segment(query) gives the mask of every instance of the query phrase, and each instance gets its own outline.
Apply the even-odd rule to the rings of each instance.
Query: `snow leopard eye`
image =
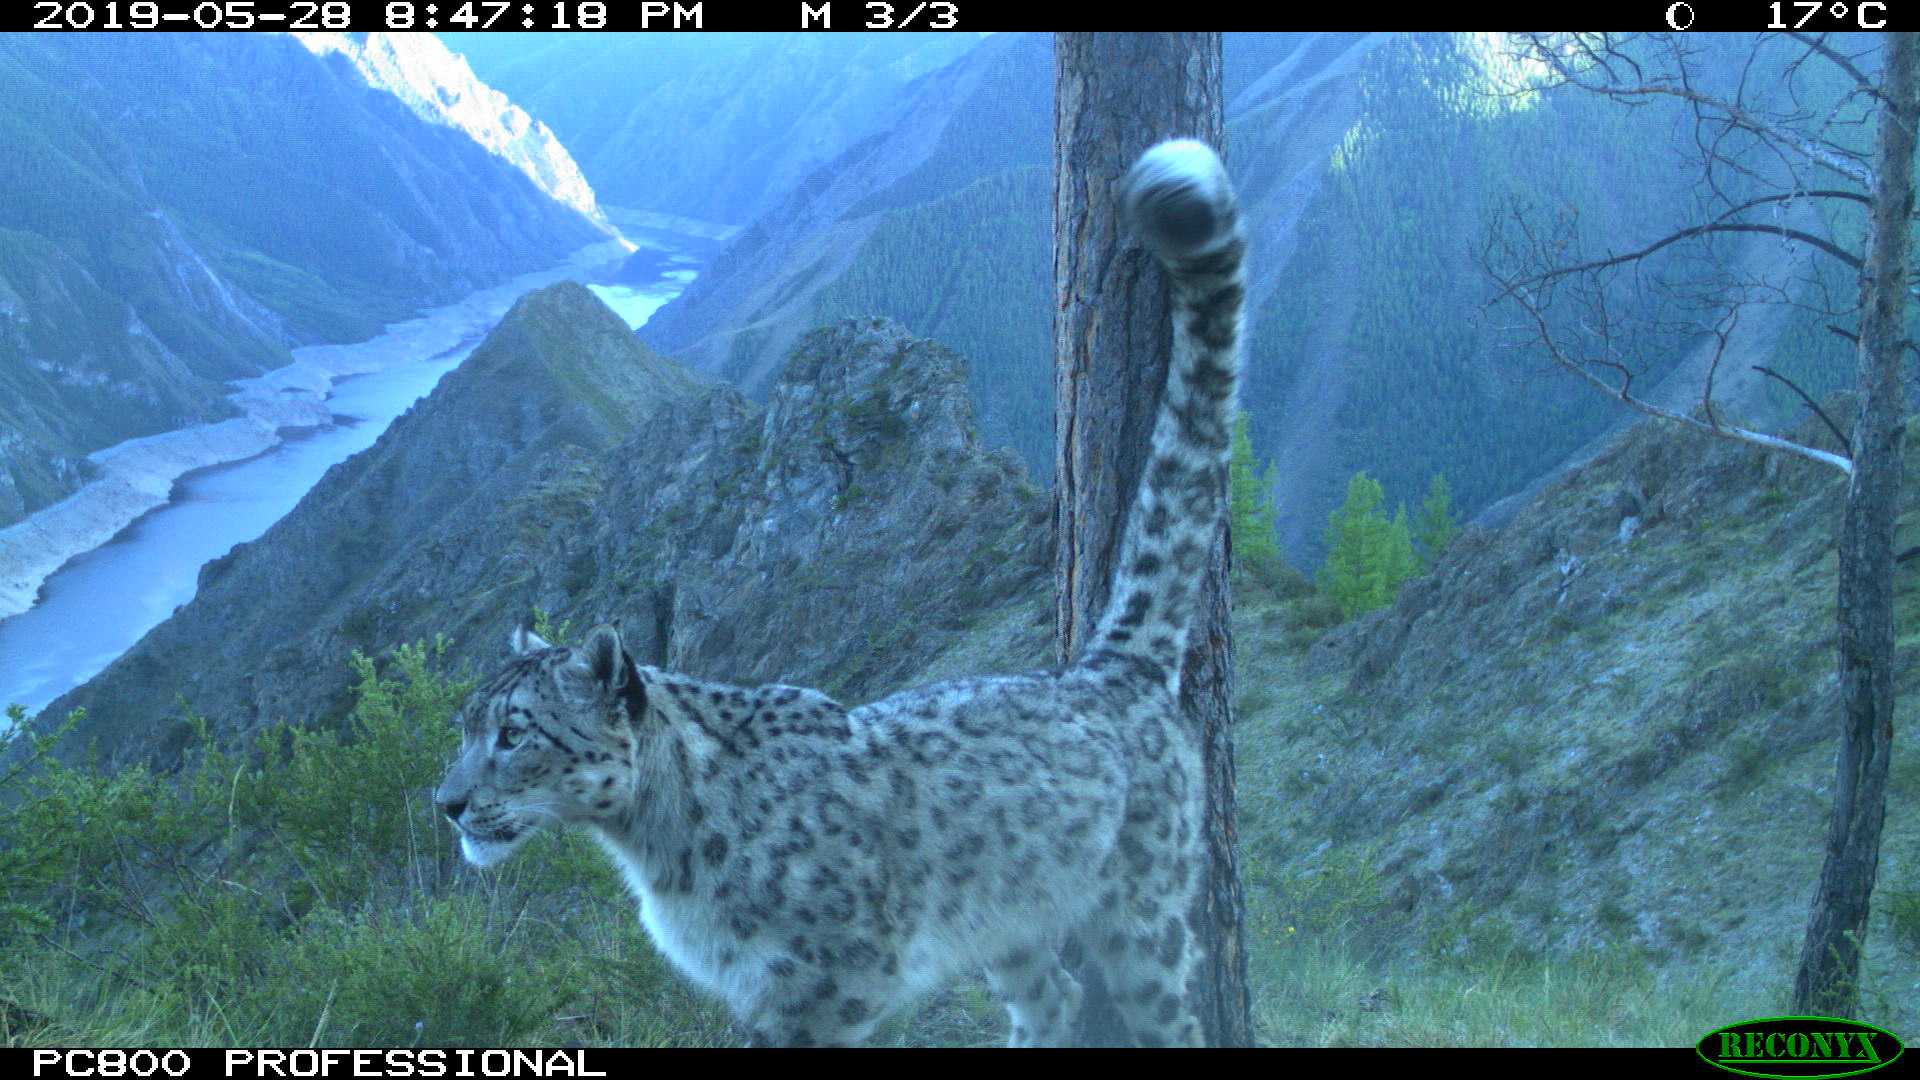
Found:
[[[497,740],[497,747],[502,750],[512,750],[522,741],[526,733],[522,728],[511,726],[505,726],[499,729]]]

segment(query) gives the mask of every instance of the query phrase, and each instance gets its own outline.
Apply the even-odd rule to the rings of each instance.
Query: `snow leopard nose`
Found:
[[[467,805],[467,801],[463,799],[455,802],[445,802],[437,800],[435,804],[451,822],[457,823]]]

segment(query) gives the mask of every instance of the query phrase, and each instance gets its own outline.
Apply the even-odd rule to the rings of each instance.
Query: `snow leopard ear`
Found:
[[[523,656],[553,647],[549,643],[527,628],[516,626],[510,634],[509,641],[510,648],[514,655]]]
[[[565,674],[586,699],[608,702],[618,699],[626,703],[628,720],[637,720],[644,712],[645,690],[633,663],[624,650],[618,630],[610,625],[602,624],[589,633],[582,643],[574,648],[572,661],[567,665]]]
[[[587,676],[595,683],[611,691],[618,690],[626,675],[627,666],[618,630],[606,623],[594,628],[575,650],[574,668],[580,674]]]

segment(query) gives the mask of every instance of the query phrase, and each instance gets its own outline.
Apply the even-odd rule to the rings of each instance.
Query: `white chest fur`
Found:
[[[658,893],[648,885],[649,876],[640,855],[619,839],[601,834],[602,845],[620,867],[640,905],[640,919],[656,946],[671,962],[697,984],[737,1007],[764,994],[772,983],[767,965],[775,957],[749,940],[743,941],[726,925],[726,916],[717,903],[697,891],[673,894]]]

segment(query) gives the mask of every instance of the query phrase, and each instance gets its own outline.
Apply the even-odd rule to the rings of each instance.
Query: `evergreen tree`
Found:
[[[1435,473],[1412,529],[1412,538],[1418,544],[1421,573],[1431,568],[1460,531],[1460,524],[1451,507],[1449,487],[1443,475]]]
[[[1339,604],[1343,618],[1390,605],[1401,583],[1418,572],[1403,506],[1391,522],[1380,512],[1384,494],[1380,484],[1362,471],[1351,478],[1345,502],[1331,514],[1325,538],[1330,552],[1320,574],[1320,588]]]
[[[1424,570],[1416,554],[1408,524],[1405,503],[1396,507],[1396,512],[1387,532],[1387,551],[1385,579],[1388,583],[1387,596],[1382,605],[1391,602],[1403,582],[1420,575]]]
[[[1230,450],[1230,513],[1236,576],[1249,572],[1258,580],[1269,581],[1281,565],[1282,559],[1274,529],[1274,509],[1269,496],[1276,480],[1274,467],[1270,464],[1264,474],[1256,474],[1254,455],[1248,430],[1249,414],[1242,412],[1236,416]]]

